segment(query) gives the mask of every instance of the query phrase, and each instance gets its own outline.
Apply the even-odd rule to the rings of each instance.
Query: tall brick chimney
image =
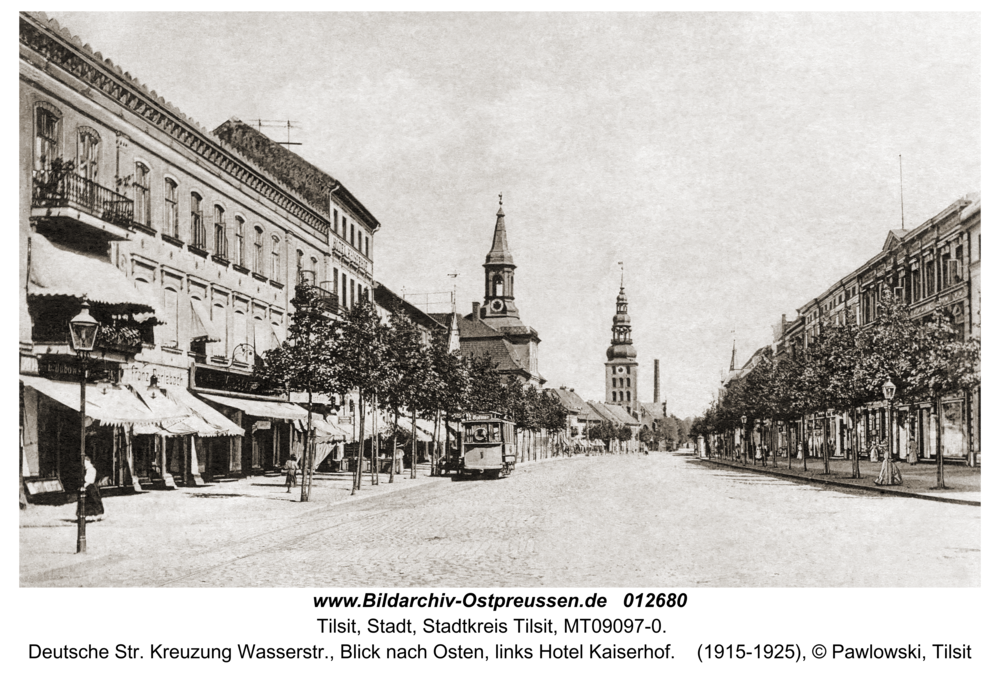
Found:
[[[660,396],[660,387],[659,364],[659,360],[654,358],[654,397],[653,402],[658,404]]]
[[[474,322],[480,320],[480,302],[473,302],[472,307],[472,318]]]

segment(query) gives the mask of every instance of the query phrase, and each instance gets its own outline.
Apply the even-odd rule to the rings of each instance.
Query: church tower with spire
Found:
[[[611,344],[607,351],[606,374],[606,403],[620,405],[632,414],[639,409],[638,396],[638,364],[636,359],[637,353],[632,343],[630,318],[628,314],[628,302],[624,287],[624,280],[622,276],[621,288],[616,299],[616,313],[613,319]]]
[[[483,265],[485,272],[485,291],[482,318],[485,323],[498,329],[503,326],[512,326],[521,324],[514,300],[514,273],[515,267],[512,255],[508,247],[503,208],[502,207],[502,196],[497,214],[492,246]]]

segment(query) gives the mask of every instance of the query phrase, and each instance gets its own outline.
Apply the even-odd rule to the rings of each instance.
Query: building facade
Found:
[[[638,387],[638,370],[637,353],[632,343],[630,318],[628,314],[628,300],[622,283],[616,302],[616,312],[613,318],[611,344],[606,353],[605,373],[606,389],[605,403],[623,407],[631,416],[639,410]]]
[[[513,378],[539,389],[546,382],[539,372],[538,351],[540,340],[537,331],[521,321],[514,297],[514,261],[508,246],[504,212],[501,205],[496,215],[492,244],[484,264],[484,303],[473,302],[472,314],[452,318],[446,314],[431,315],[440,323],[449,326],[454,322],[458,330],[460,351],[465,358],[490,358],[505,379]]]
[[[774,329],[773,353],[778,356],[799,354],[816,339],[824,323],[839,324],[850,322],[864,328],[875,321],[879,312],[878,299],[889,292],[904,303],[917,321],[928,317],[939,309],[962,337],[981,336],[980,281],[981,247],[981,197],[972,193],[956,201],[929,220],[914,228],[889,230],[880,252],[797,309],[797,316],[789,322],[784,315]],[[832,457],[843,457],[851,452],[855,438],[863,455],[873,443],[884,443],[888,438],[889,425],[893,425],[893,454],[904,457],[912,439],[920,460],[936,459],[938,418],[940,414],[941,446],[944,458],[976,465],[980,462],[980,396],[978,388],[975,392],[954,392],[944,397],[940,411],[935,410],[931,401],[894,405],[891,417],[883,401],[870,402],[856,415],[834,410],[806,416],[802,433],[806,453],[816,457],[821,455],[825,428]],[[740,370],[730,372],[724,383],[750,372],[762,349]]]
[[[79,361],[67,341],[67,323],[86,299],[101,325],[101,339],[89,365],[88,408],[100,481],[122,487],[202,481],[202,476],[244,474],[273,468],[303,444],[300,421],[307,413],[281,392],[265,392],[250,375],[256,359],[285,339],[296,284],[304,280],[325,289],[332,309],[370,297],[373,284],[374,236],[380,225],[335,178],[292,183],[286,158],[234,119],[210,133],[45,15],[22,12],[19,26],[20,222],[19,346],[21,382],[22,476],[40,491],[70,487],[79,457],[79,405],[60,393],[80,378]],[[114,396],[132,416],[100,413],[97,401]]]

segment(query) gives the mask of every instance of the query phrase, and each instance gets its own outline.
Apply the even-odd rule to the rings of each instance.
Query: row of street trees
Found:
[[[883,389],[888,381],[895,390],[895,401],[907,404],[932,401],[936,415],[938,486],[944,488],[943,457],[941,446],[941,400],[944,395],[957,392],[970,393],[980,385],[980,339],[962,337],[960,330],[941,309],[920,320],[912,318],[906,305],[889,293],[878,301],[876,321],[862,328],[850,321],[840,325],[825,323],[806,350],[776,358],[768,349],[749,373],[731,383],[722,395],[692,426],[692,436],[702,435],[706,439],[741,428],[743,435],[756,423],[768,423],[772,431],[781,425],[792,431],[794,423],[809,415],[831,410],[848,413],[852,439],[852,477],[860,478],[857,430],[857,411],[864,405],[884,399]],[[825,473],[829,471],[827,428],[824,424],[822,449]],[[804,448],[803,468],[808,454]],[[777,453],[771,453],[776,465]]]
[[[427,345],[418,326],[398,307],[390,309],[389,322],[381,322],[373,302],[363,300],[341,314],[327,314],[319,290],[309,284],[296,286],[288,338],[281,346],[267,352],[255,369],[255,377],[286,391],[306,392],[309,409],[303,467],[301,501],[309,501],[314,460],[312,409],[314,395],[322,394],[342,403],[350,392],[357,392],[360,401],[358,453],[351,495],[361,488],[367,412],[381,411],[392,418],[395,431],[403,414],[410,418],[411,478],[416,472],[416,417],[435,419],[436,434],[444,420],[446,438],[451,421],[464,411],[496,412],[533,433],[543,429],[563,429],[566,413],[556,398],[515,381],[505,382],[494,363],[487,358],[464,361],[457,352],[448,351],[447,336],[437,333]],[[372,434],[372,483],[378,483],[378,433]],[[396,437],[393,433],[389,479],[392,483],[397,456]],[[431,467],[437,466],[438,450],[436,446]]]

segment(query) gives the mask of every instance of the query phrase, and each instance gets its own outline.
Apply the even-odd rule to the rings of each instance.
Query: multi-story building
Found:
[[[539,388],[546,382],[539,372],[538,359],[539,336],[536,330],[521,321],[514,297],[514,271],[516,267],[507,242],[505,215],[501,205],[497,213],[492,243],[484,264],[485,295],[483,304],[475,302],[469,315],[452,317],[446,313],[431,315],[434,319],[445,325],[455,324],[458,330],[460,351],[464,357],[490,358],[502,375]]]
[[[981,200],[977,193],[959,199],[931,219],[914,228],[890,230],[879,253],[797,309],[798,316],[789,322],[784,316],[775,328],[773,347],[776,354],[797,354],[818,336],[823,323],[842,324],[850,321],[861,327],[873,324],[879,311],[878,298],[890,292],[908,306],[911,316],[919,320],[940,309],[962,337],[980,336],[980,236]],[[805,452],[819,455],[824,424],[832,442],[829,450],[833,456],[844,456],[856,437],[864,454],[872,442],[886,440],[888,427],[885,404],[880,401],[868,403],[857,422],[856,436],[851,434],[850,416],[837,410],[806,417]],[[941,409],[941,446],[944,457],[979,464],[979,390],[970,393],[954,392],[944,398]],[[895,406],[894,454],[905,456],[911,438],[915,442],[919,459],[934,459],[937,446],[937,415],[930,401],[915,404],[901,403]],[[751,370],[750,362],[734,375],[738,378]]]
[[[324,288],[331,310],[371,296],[375,236],[380,224],[344,186],[236,119],[210,133],[42,13],[20,14],[20,277],[20,371],[22,375],[22,474],[40,490],[79,483],[79,395],[67,394],[70,383],[80,380],[80,365],[68,342],[68,322],[87,300],[102,329],[89,368],[92,382],[86,389],[95,464],[104,483],[137,487],[141,482],[199,481],[203,472],[213,476],[260,471],[279,465],[302,444],[301,421],[306,412],[282,393],[264,392],[250,375],[255,359],[285,339],[295,285],[302,280]]]
[[[606,352],[605,374],[606,390],[605,403],[623,407],[631,415],[639,409],[638,388],[638,371],[637,352],[632,343],[630,318],[628,314],[628,302],[623,281],[616,299],[616,313],[613,318],[611,344]]]

